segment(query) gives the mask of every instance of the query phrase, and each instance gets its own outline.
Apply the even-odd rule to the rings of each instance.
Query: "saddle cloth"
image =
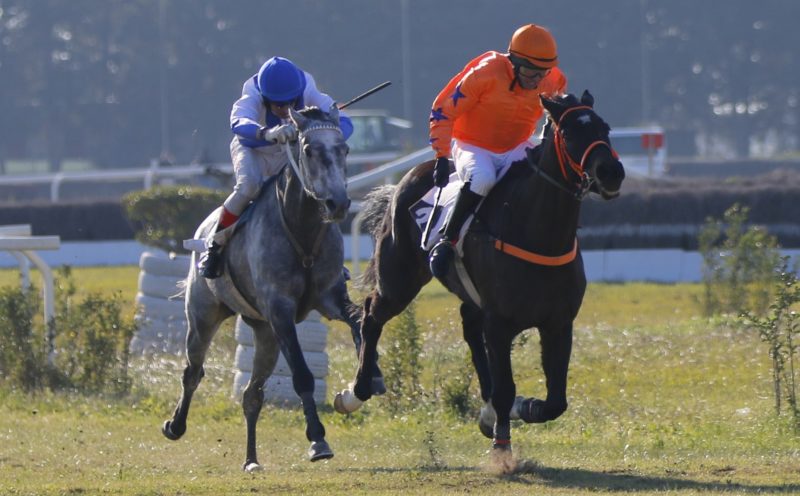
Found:
[[[437,209],[432,209],[439,189],[434,187],[409,208],[409,212],[422,233],[424,233],[428,222],[433,222],[427,242],[422,238],[421,248],[426,251],[430,251],[443,236],[444,223],[455,203],[459,191],[464,183],[455,172],[450,175],[448,184],[443,188]],[[475,215],[470,215],[464,223],[459,233],[459,239],[456,245],[456,251],[459,256],[463,256],[463,239]],[[497,183],[501,180],[509,170],[511,164],[507,164],[497,172]],[[475,209],[476,213],[483,203],[483,199]]]
[[[443,236],[444,223],[455,203],[459,191],[464,184],[454,172],[450,177],[448,184],[442,190],[438,205],[434,211],[435,198],[438,193],[438,188],[434,187],[409,208],[409,212],[422,233],[424,233],[428,222],[432,223],[428,240],[422,240],[421,248],[426,251],[430,251]],[[463,236],[470,224],[473,216],[471,214],[462,227],[456,247],[459,255],[462,255],[461,248]]]

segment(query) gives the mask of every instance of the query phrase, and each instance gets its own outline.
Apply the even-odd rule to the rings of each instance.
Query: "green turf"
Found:
[[[461,339],[456,301],[437,284],[430,284],[417,301],[417,319],[423,334],[423,391],[415,405],[392,415],[383,397],[371,400],[359,412],[343,418],[324,405],[321,415],[336,458],[315,464],[307,463],[302,411],[265,406],[259,425],[259,452],[264,472],[243,474],[244,425],[239,404],[231,400],[233,346],[229,334],[212,347],[204,380],[195,397],[186,436],[174,443],[160,435],[160,425],[170,414],[180,389],[181,358],[166,356],[136,359],[132,365],[136,384],[132,395],[123,399],[88,397],[73,393],[42,393],[31,396],[0,387],[0,494],[222,495],[227,494],[588,494],[598,492],[648,494],[800,494],[800,437],[792,431],[787,418],[774,416],[768,352],[754,333],[715,324],[700,316],[700,285],[591,284],[576,326],[568,392],[570,407],[560,419],[543,425],[512,424],[516,470],[503,476],[473,420],[457,418],[442,407],[442,384],[460,372],[467,350]],[[138,271],[137,267],[77,269],[74,276],[80,291],[121,292],[132,304]],[[541,396],[545,393],[537,338],[532,332],[514,350],[515,377],[519,394]],[[330,370],[327,399],[353,378],[355,359],[347,329],[333,323],[329,337]],[[16,284],[14,270],[0,271],[0,285]]]

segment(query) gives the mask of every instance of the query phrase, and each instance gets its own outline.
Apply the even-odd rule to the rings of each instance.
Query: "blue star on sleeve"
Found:
[[[460,90],[461,84],[460,84],[456,86],[455,91],[451,96],[451,99],[453,100],[453,104],[454,108],[457,105],[459,98],[466,98],[466,95],[461,92]]]
[[[439,107],[439,108],[432,109],[431,113],[430,120],[435,121],[445,120],[448,118],[444,115],[443,111],[443,107]]]

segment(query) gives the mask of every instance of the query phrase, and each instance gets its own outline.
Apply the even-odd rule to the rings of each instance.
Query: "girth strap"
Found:
[[[558,266],[565,265],[576,259],[578,242],[576,237],[572,250],[565,254],[558,256],[546,256],[534,253],[502,241],[496,238],[494,244],[495,249],[512,256],[531,263],[546,266]]]

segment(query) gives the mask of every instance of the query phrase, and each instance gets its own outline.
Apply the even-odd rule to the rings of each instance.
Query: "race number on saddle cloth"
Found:
[[[439,188],[433,187],[419,200],[409,208],[409,212],[422,233],[426,231],[428,223],[432,223],[429,229],[430,233],[427,240],[423,238],[421,242],[421,248],[426,251],[430,251],[442,237],[443,233],[444,223],[454,205],[459,192],[463,184],[456,171],[450,175],[449,183],[442,190],[437,207],[434,209],[435,199]],[[456,249],[458,256],[463,256],[462,248],[464,235],[468,230],[474,215],[470,215],[464,223],[460,231]],[[510,168],[510,163],[498,171],[497,180],[501,180]],[[476,207],[476,213],[480,208],[482,202]]]

